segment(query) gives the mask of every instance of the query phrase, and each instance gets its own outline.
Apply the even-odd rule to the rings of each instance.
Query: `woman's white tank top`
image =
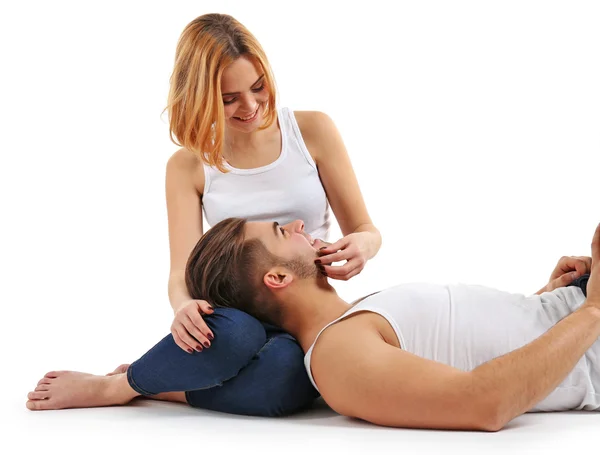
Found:
[[[328,240],[330,224],[330,214],[328,201],[318,173],[317,167],[304,142],[293,112],[287,108],[278,109],[278,120],[282,138],[282,146],[280,155],[274,162],[262,167],[250,169],[237,169],[225,163],[228,173],[222,173],[218,169],[204,164],[205,184],[202,201],[204,214],[208,224],[212,226],[229,217],[239,217],[254,221],[276,221],[283,225],[300,218],[305,224],[305,231],[313,237]]]

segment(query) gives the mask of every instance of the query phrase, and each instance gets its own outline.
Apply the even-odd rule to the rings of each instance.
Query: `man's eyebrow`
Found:
[[[273,230],[275,236],[278,237],[278,231],[279,223],[277,222],[273,222],[272,226]]]
[[[227,93],[222,93],[222,96],[226,96],[237,95],[241,92],[231,92]],[[253,87],[264,78],[264,74],[263,74],[250,86]]]

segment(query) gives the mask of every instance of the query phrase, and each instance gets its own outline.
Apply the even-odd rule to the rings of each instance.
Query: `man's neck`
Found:
[[[284,313],[283,328],[295,337],[305,352],[309,349],[320,331],[328,324],[336,319],[352,307],[337,295],[335,289],[322,279],[317,286],[298,286],[286,296],[283,305],[285,309]]]

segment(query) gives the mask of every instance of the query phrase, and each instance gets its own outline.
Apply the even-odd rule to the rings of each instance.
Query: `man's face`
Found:
[[[280,225],[275,222],[248,222],[245,227],[245,237],[247,240],[254,239],[259,239],[264,245],[270,253],[283,259],[287,265],[301,278],[319,277],[322,276],[318,268],[314,262],[318,255],[318,249],[328,244],[320,240],[313,240],[304,230],[304,224],[300,219],[285,225]]]

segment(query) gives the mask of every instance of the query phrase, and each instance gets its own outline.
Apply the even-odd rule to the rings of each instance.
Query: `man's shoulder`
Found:
[[[339,412],[351,398],[352,388],[344,387],[344,382],[349,378],[360,374],[369,361],[369,356],[375,354],[379,347],[387,344],[381,332],[376,319],[382,317],[375,313],[363,311],[357,311],[346,318],[332,325],[322,332],[314,346],[311,356],[310,367],[313,378],[323,397],[333,409]],[[335,405],[339,403],[339,408]]]

